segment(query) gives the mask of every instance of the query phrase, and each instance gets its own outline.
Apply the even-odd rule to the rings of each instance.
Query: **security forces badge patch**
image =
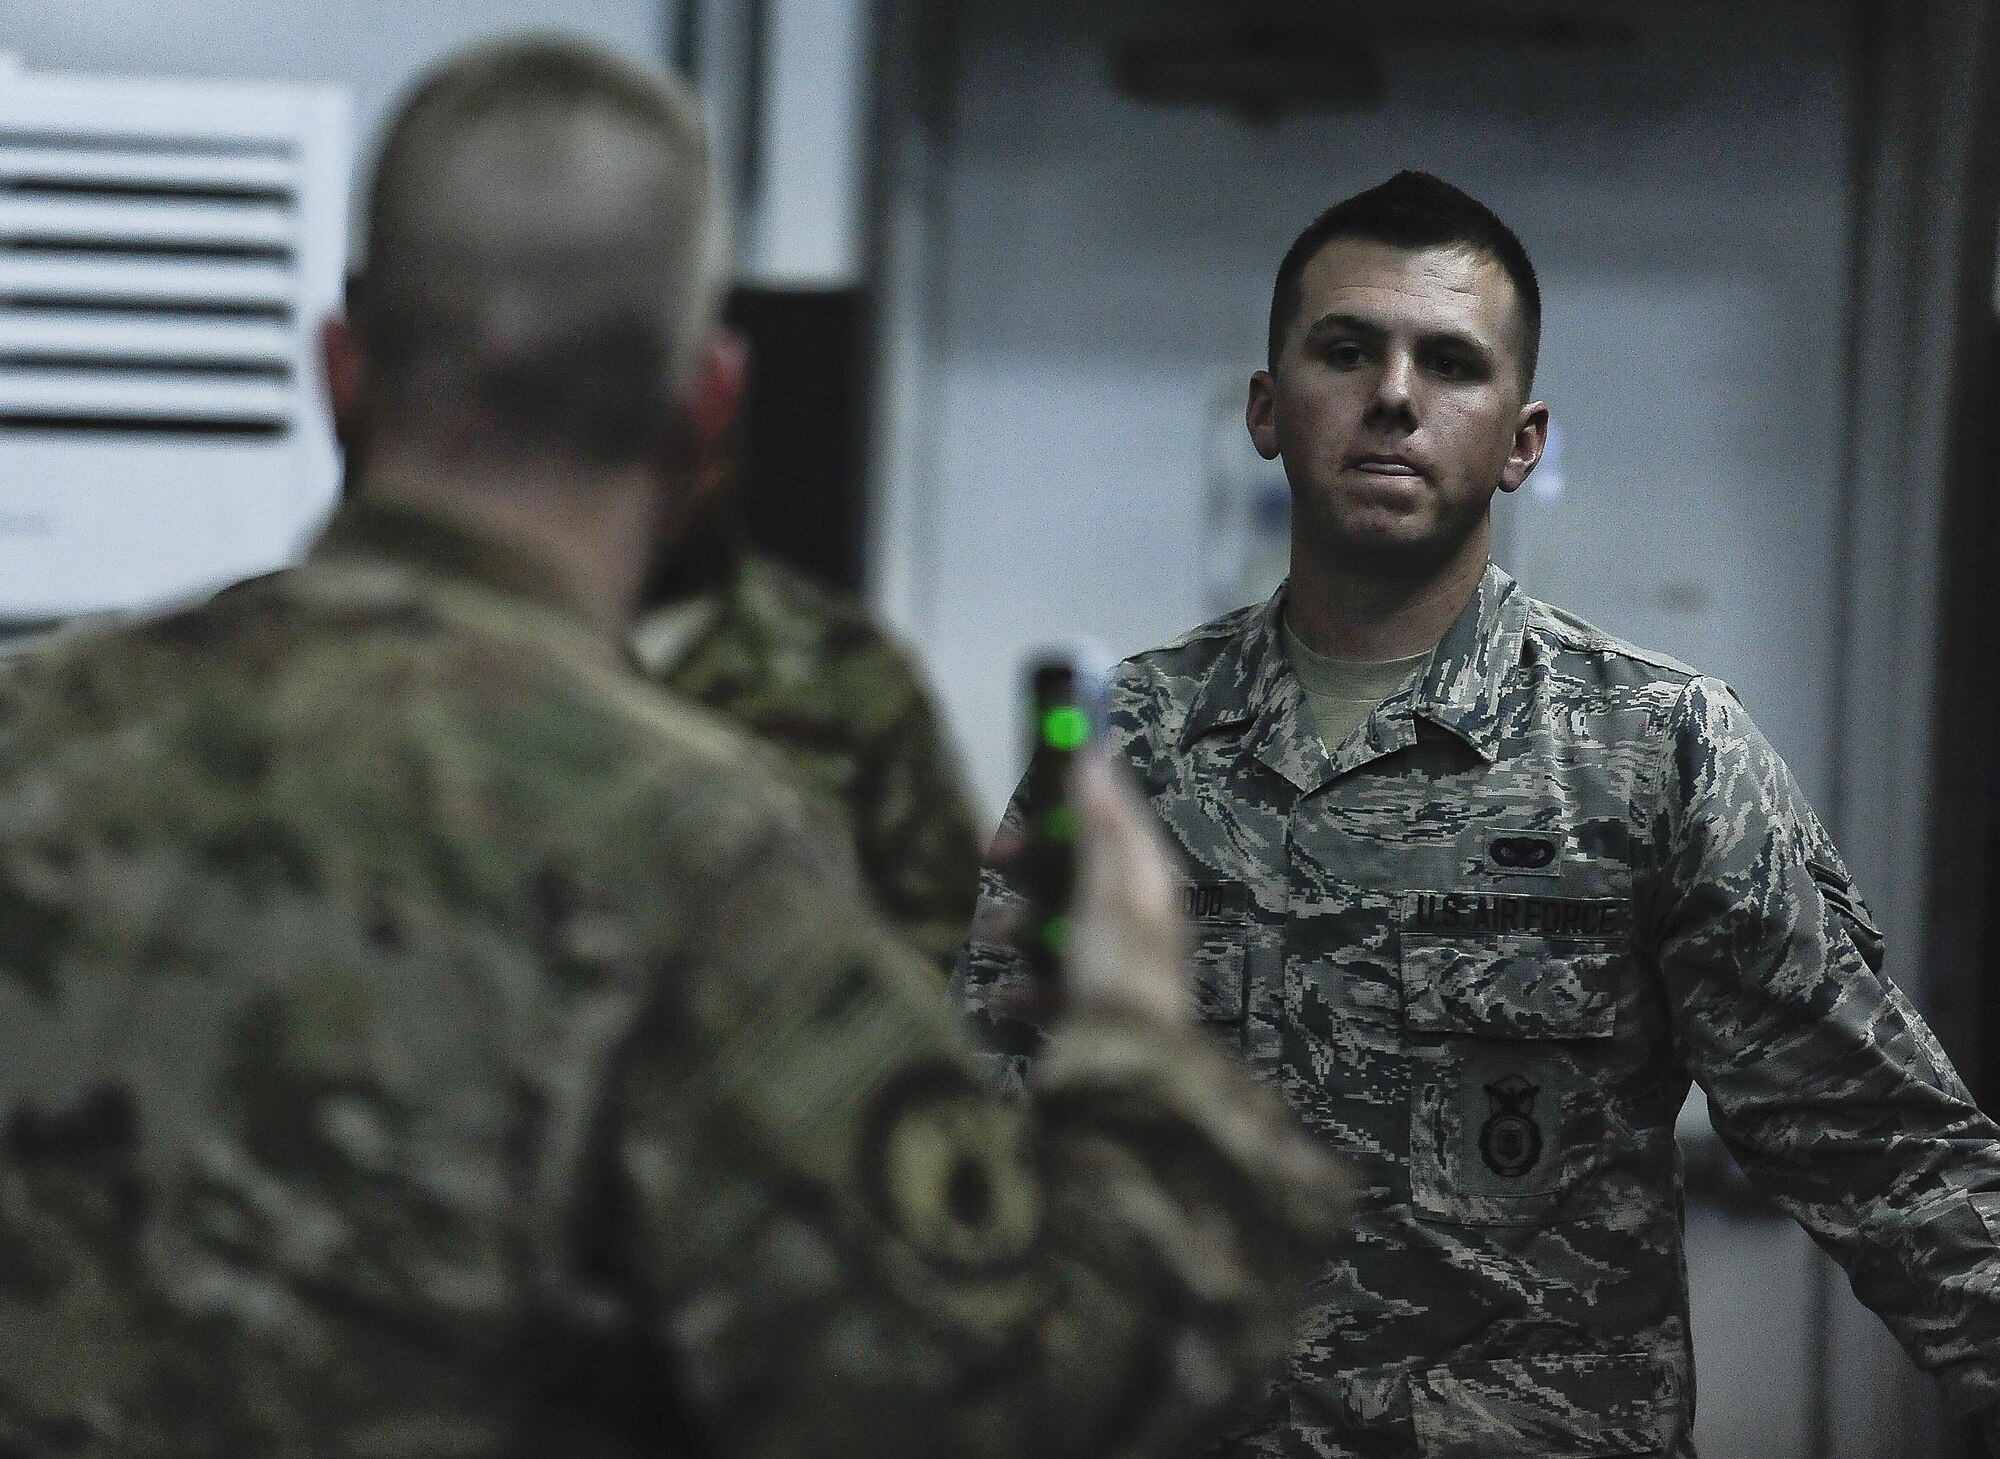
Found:
[[[1516,1072],[1483,1086],[1491,1101],[1491,1114],[1479,1131],[1478,1144],[1483,1163],[1497,1176],[1510,1179],[1525,1175],[1538,1163],[1545,1143],[1542,1131],[1534,1116],[1534,1104],[1540,1088]]]
[[[1411,1201],[1419,1216],[1473,1225],[1537,1222],[1558,1218],[1572,1134],[1566,1121],[1574,1118],[1582,1082],[1580,1072],[1555,1053],[1460,1043],[1440,1050],[1433,1077],[1419,1080],[1412,1089]]]

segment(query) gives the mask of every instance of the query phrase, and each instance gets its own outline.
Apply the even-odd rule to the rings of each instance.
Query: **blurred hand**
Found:
[[[1074,919],[1063,986],[1070,1008],[1114,1011],[1164,1023],[1185,1024],[1192,1017],[1188,934],[1180,906],[1182,881],[1167,845],[1138,794],[1108,754],[1100,750],[1078,757],[1071,794],[1081,820]]]

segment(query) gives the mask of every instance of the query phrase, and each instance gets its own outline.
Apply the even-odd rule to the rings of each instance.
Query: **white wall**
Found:
[[[0,0],[0,57],[20,74],[323,83],[328,100],[318,111],[338,118],[342,96],[353,100],[357,148],[329,122],[303,154],[309,167],[298,251],[301,282],[293,333],[303,429],[269,441],[173,441],[143,437],[83,439],[40,433],[9,440],[10,490],[31,495],[30,480],[64,502],[62,513],[10,512],[1,545],[62,567],[10,585],[16,615],[154,603],[164,594],[203,590],[230,576],[269,568],[315,527],[338,478],[311,338],[321,316],[337,307],[351,217],[349,171],[367,168],[386,110],[419,72],[467,41],[513,30],[563,28],[648,59],[666,52],[669,0],[454,0],[450,2],[349,0],[313,5],[290,0]],[[261,116],[244,95],[228,105]]]
[[[316,4],[295,0],[0,0],[0,53],[14,52],[30,69],[331,82],[353,89],[362,144],[356,160],[364,167],[385,109],[417,74],[458,46],[499,32],[561,29],[655,62],[667,54],[675,6],[667,0],[325,0]]]

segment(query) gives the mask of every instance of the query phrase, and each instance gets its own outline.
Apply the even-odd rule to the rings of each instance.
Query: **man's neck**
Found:
[[[1425,652],[1437,644],[1479,587],[1490,547],[1490,528],[1474,533],[1458,554],[1436,571],[1418,578],[1400,578],[1356,572],[1320,558],[1294,539],[1285,605],[1286,621],[1302,644],[1323,657],[1358,662],[1383,662]]]
[[[595,473],[587,480],[562,469],[538,464],[467,466],[418,449],[372,453],[356,494],[370,501],[421,512],[504,548],[542,569],[570,607],[608,638],[622,635],[633,613],[659,527],[659,487],[642,467]]]

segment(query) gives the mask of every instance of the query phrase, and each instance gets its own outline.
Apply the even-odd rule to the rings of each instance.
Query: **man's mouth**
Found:
[[[1403,457],[1391,454],[1369,454],[1350,459],[1350,468],[1357,471],[1380,476],[1415,478],[1424,474],[1420,468]]]

